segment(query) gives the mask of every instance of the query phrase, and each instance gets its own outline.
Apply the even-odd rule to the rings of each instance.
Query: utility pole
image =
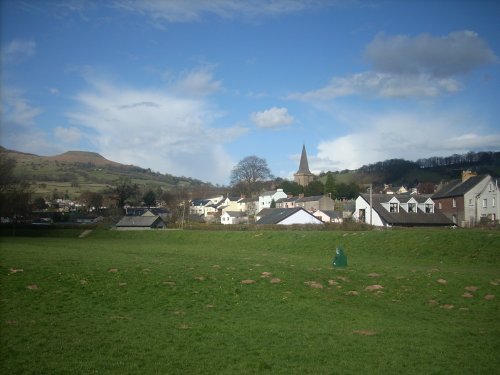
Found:
[[[372,184],[370,184],[370,225],[372,225]]]

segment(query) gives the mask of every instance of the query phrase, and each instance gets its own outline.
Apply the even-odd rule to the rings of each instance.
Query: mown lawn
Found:
[[[0,369],[2,374],[110,374],[237,374],[258,373],[281,374],[325,374],[410,373],[419,374],[498,373],[500,366],[500,235],[498,231],[421,229],[364,232],[318,231],[183,231],[129,232],[95,231],[83,239],[71,230],[41,237],[0,237]],[[349,266],[344,269],[334,269],[331,265],[335,250],[340,244],[346,250]],[[366,290],[371,285],[379,285],[384,289]],[[243,280],[256,281],[246,285]]]

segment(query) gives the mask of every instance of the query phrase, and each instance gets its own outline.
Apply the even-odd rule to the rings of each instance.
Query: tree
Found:
[[[281,184],[277,185],[287,194],[290,194],[294,196],[298,196],[298,195],[303,193],[304,192],[304,188],[299,184],[293,181],[284,180]]]
[[[332,174],[330,173],[328,173],[324,187],[324,193],[328,195],[329,193],[332,199],[336,197],[337,197],[337,191],[334,179]]]
[[[306,196],[315,196],[322,195],[324,191],[324,184],[319,180],[314,180],[307,185],[304,192]]]
[[[133,183],[131,179],[127,177],[122,177],[118,179],[114,188],[111,188],[110,193],[111,197],[116,201],[119,208],[123,208],[126,204],[127,200],[135,198],[139,191],[139,189],[137,185]]]
[[[44,198],[42,197],[38,197],[34,199],[33,204],[33,209],[36,210],[43,210],[47,208],[48,208],[48,206]]]
[[[16,163],[14,159],[6,157],[2,152],[0,155],[0,216],[11,218],[16,222],[19,217],[26,217],[31,211],[30,198],[31,200],[31,192],[29,184],[19,181],[14,174],[14,170]]]
[[[255,187],[258,182],[265,181],[273,177],[265,159],[260,158],[256,156],[248,156],[243,159],[232,169],[230,178],[232,186],[239,185],[244,189],[246,193],[250,193],[254,191]]]
[[[156,204],[156,195],[151,189],[144,194],[143,199],[144,204],[148,207],[155,206]]]
[[[100,209],[103,205],[103,195],[100,193],[96,192],[92,192],[87,190],[87,191],[82,192],[80,195],[80,200],[86,207],[88,211],[92,210],[92,208],[96,210],[96,211],[100,211]]]

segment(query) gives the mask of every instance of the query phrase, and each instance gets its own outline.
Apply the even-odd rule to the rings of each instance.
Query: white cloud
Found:
[[[2,60],[5,62],[17,62],[25,58],[33,56],[35,54],[36,44],[33,40],[26,40],[16,39],[5,45],[2,50]]]
[[[356,122],[363,125],[353,132],[343,136],[321,142],[318,146],[317,158],[310,161],[311,169],[316,171],[331,170],[356,169],[363,165],[394,158],[403,158],[409,160],[415,160],[432,156],[446,156],[456,153],[461,154],[469,151],[490,150],[500,150],[500,133],[483,128],[476,118],[475,133],[470,131],[471,118],[463,114],[449,114],[445,115],[434,113],[404,112],[405,113],[393,112],[383,114],[364,116],[359,116]]]
[[[390,36],[380,33],[366,48],[365,55],[372,64],[375,71],[396,74],[422,74],[437,77],[447,77],[465,74],[482,65],[497,62],[498,58],[483,39],[476,33],[472,31],[457,31],[444,36],[435,36],[428,34],[422,34],[412,38],[405,35]]]
[[[299,12],[309,8],[328,5],[328,1],[318,0],[314,1],[304,0],[269,1],[267,0],[248,0],[244,1],[236,0],[213,0],[209,1],[201,0],[171,0],[167,1],[157,0],[144,0],[140,1],[132,0],[117,0],[114,5],[125,10],[144,15],[151,18],[157,22],[186,22],[198,20],[204,15],[214,15],[223,18],[248,17],[269,16]]]
[[[443,37],[437,37],[427,34],[423,34],[413,38],[406,36],[388,36],[380,33],[366,48],[365,55],[373,66],[373,70],[341,77],[335,75],[326,86],[303,93],[293,93],[287,98],[308,101],[326,100],[355,95],[365,95],[384,98],[416,98],[435,97],[445,94],[456,93],[462,89],[462,85],[457,77],[473,70],[482,65],[498,62],[498,58],[477,33],[470,31],[458,31]]]
[[[83,135],[79,128],[73,127],[66,128],[64,127],[59,126],[54,129],[54,133],[57,138],[58,138],[60,142],[67,144],[75,144],[79,143],[83,136]]]
[[[433,78],[427,75],[397,75],[385,73],[368,72],[364,72],[344,77],[333,77],[327,85],[319,89],[303,93],[297,93],[289,95],[288,99],[295,99],[307,101],[336,99],[335,98],[354,95],[367,95],[376,97],[393,98],[434,97],[446,93],[453,93],[459,91],[461,87],[460,83],[456,80],[452,78]]]
[[[94,87],[91,91],[79,93],[76,98],[80,108],[68,114],[73,123],[91,129],[93,134],[88,136],[100,153],[112,160],[128,164],[133,164],[176,175],[182,175],[219,183],[226,183],[233,163],[222,147],[223,142],[228,142],[242,135],[246,130],[240,127],[218,128],[213,124],[222,117],[220,113],[212,108],[207,101],[200,98],[176,95],[174,96],[165,90],[125,88],[102,82],[94,81]]]
[[[215,80],[212,73],[207,69],[201,69],[192,71],[183,74],[172,88],[181,94],[196,96],[203,96],[219,91],[222,87],[221,81]]]
[[[264,111],[256,112],[252,113],[251,119],[258,127],[263,128],[276,128],[278,127],[292,124],[294,122],[294,118],[288,112],[288,108],[281,108],[273,107]]]

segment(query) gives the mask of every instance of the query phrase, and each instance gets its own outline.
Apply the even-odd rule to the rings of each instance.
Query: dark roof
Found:
[[[281,198],[276,201],[276,203],[290,202],[294,202],[298,200],[300,198],[296,197],[291,197],[289,198]]]
[[[327,215],[331,218],[343,218],[343,213],[339,211],[329,210],[319,210],[319,212],[322,212]]]
[[[298,171],[296,173],[298,174],[300,173],[305,174],[311,174],[310,170],[309,169],[305,145],[303,145],[302,153]]]
[[[409,226],[420,225],[424,226],[429,225],[452,225],[452,221],[435,208],[433,213],[426,213],[419,210],[414,213],[409,213],[401,209],[397,212],[390,212],[383,207],[381,203],[388,203],[391,199],[395,197],[402,203],[407,203],[411,198],[415,198],[418,202],[417,196],[378,194],[372,194],[372,200],[373,208],[384,221],[391,225],[407,225]],[[370,194],[361,194],[364,200],[369,203],[370,201]],[[429,199],[425,196],[425,200]]]
[[[475,186],[485,178],[488,176],[484,175],[479,175],[471,177],[463,182],[460,180],[453,180],[447,184],[432,196],[433,199],[436,199],[450,197],[462,196],[472,189]]]
[[[125,216],[115,225],[118,227],[150,227],[158,223],[158,221],[163,221],[160,216]]]
[[[303,197],[297,200],[297,202],[305,202],[318,201],[325,196],[321,195],[318,195],[320,196],[313,196]]]
[[[259,212],[259,216],[264,215],[261,219],[256,222],[256,224],[277,224],[296,213],[302,210],[312,216],[309,212],[300,207],[296,207],[294,208],[282,208],[264,209]]]
[[[207,199],[194,199],[196,200],[192,200],[191,205],[194,206],[205,206],[211,200]]]
[[[126,210],[126,215],[129,216],[141,216],[147,212],[148,210],[155,215],[169,214],[168,213],[170,212],[166,209],[161,207],[128,207]]]

